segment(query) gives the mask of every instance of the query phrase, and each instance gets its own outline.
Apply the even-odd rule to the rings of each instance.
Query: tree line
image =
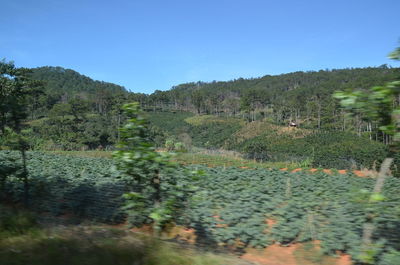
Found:
[[[388,82],[398,79],[400,75],[400,69],[383,65],[378,67],[339,69],[292,73],[273,76],[268,75],[260,78],[240,79],[224,82],[214,82],[206,83],[202,82],[182,84],[174,87],[168,91],[156,91],[146,99],[144,108],[148,109],[167,110],[173,109],[189,111],[199,114],[207,114],[231,116],[241,116],[249,122],[262,119],[266,119],[273,123],[280,125],[286,125],[290,122],[294,122],[299,126],[310,129],[318,129],[328,131],[352,131],[360,135],[367,134],[370,138],[387,143],[391,142],[391,138],[378,130],[379,124],[360,114],[352,116],[338,104],[338,100],[332,97],[333,92],[340,90],[357,89],[365,90],[371,87],[383,85]],[[399,105],[400,99],[396,98],[392,104]]]
[[[38,149],[63,149],[67,150],[103,148],[114,145],[120,137],[117,130],[125,119],[120,106],[129,102],[139,102],[142,109],[149,112],[164,111],[188,111],[199,115],[206,114],[241,117],[249,122],[263,119],[278,125],[286,125],[290,122],[295,122],[299,127],[327,131],[350,131],[387,144],[392,140],[390,136],[379,130],[379,123],[360,113],[351,116],[348,111],[340,107],[339,102],[331,96],[336,90],[357,89],[367,89],[374,86],[378,86],[397,79],[400,75],[400,69],[383,65],[379,67],[355,68],[300,72],[246,79],[241,78],[224,82],[196,82],[177,85],[166,91],[156,90],[153,94],[134,93],[116,84],[93,80],[72,70],[59,67],[44,67],[25,69],[24,79],[36,80],[35,90],[31,88],[24,98],[25,115],[21,120],[21,128],[30,128],[25,131],[33,140],[32,144]],[[2,108],[0,120],[0,129],[4,135],[9,119],[10,111],[14,105],[6,96],[5,84],[11,80],[9,76],[2,74]],[[12,63],[2,60],[1,65],[2,69],[9,67],[17,69]],[[400,98],[393,100],[393,105],[399,105]]]

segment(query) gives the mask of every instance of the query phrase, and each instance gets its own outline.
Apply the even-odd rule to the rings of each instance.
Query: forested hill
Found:
[[[64,93],[73,94],[85,92],[90,93],[95,93],[99,91],[104,90],[108,91],[112,93],[117,93],[126,92],[126,89],[124,87],[111,83],[100,81],[96,81],[71,69],[67,69],[60,67],[56,67],[47,66],[30,69],[32,70],[32,79],[44,81],[44,86],[47,91],[56,92],[60,92]]]
[[[55,100],[65,102],[73,98],[77,97],[91,101],[108,101],[115,96],[132,99],[139,101],[145,109],[172,110],[185,110],[200,114],[223,114],[232,115],[240,113],[252,120],[268,116],[278,123],[283,123],[290,119],[305,122],[310,125],[310,121],[315,121],[314,127],[322,127],[323,117],[335,115],[335,111],[339,109],[331,94],[335,91],[350,88],[369,88],[394,80],[400,76],[400,68],[392,68],[385,65],[379,67],[358,68],[333,70],[325,70],[305,72],[297,72],[272,76],[268,75],[258,78],[245,79],[241,78],[229,81],[199,82],[186,83],[175,86],[167,91],[156,90],[153,94],[149,95],[128,92],[124,87],[111,83],[100,81],[96,81],[73,70],[56,67],[45,67],[33,68],[32,79],[44,81],[45,92]]]
[[[45,66],[31,69],[30,77],[34,80],[42,81],[43,88],[40,93],[33,97],[29,105],[31,120],[40,117],[46,117],[51,113],[58,112],[63,109],[65,113],[74,113],[75,116],[83,115],[87,112],[100,114],[102,115],[106,114],[112,110],[119,109],[123,102],[138,101],[143,101],[140,99],[147,96],[144,94],[130,92],[122,86],[107,82],[94,80],[73,70],[60,67]]]
[[[275,111],[279,109],[283,112],[292,112],[292,116],[297,112],[302,111],[306,112],[309,108],[315,108],[315,105],[329,105],[333,100],[331,96],[334,91],[349,88],[369,88],[396,79],[400,74],[400,68],[391,68],[384,65],[380,67],[376,67],[330,70],[324,70],[308,72],[297,72],[272,76],[268,75],[260,78],[245,79],[241,78],[225,82],[215,82],[208,83],[202,82],[181,84],[174,87],[170,90],[165,92],[157,91],[150,97],[153,103],[164,106],[168,104],[194,111],[201,113],[236,113],[239,111],[245,111],[249,112],[263,109],[274,106]]]
[[[241,78],[230,81],[218,82],[200,82],[180,84],[167,91],[156,91],[150,95],[129,92],[123,87],[110,83],[95,81],[72,70],[56,67],[46,67],[34,68],[32,75],[33,79],[45,81],[45,93],[40,100],[33,100],[31,108],[32,117],[47,116],[49,111],[56,107],[56,109],[86,105],[85,109],[74,112],[88,111],[92,113],[105,114],[117,109],[123,102],[139,101],[143,109],[150,111],[173,111],[180,110],[192,112],[198,114],[210,114],[222,116],[240,116],[249,121],[261,120],[265,119],[277,125],[287,125],[289,121],[294,121],[303,128],[345,131],[349,130],[357,133],[367,132],[376,139],[386,141],[383,135],[378,135],[378,124],[367,121],[362,117],[349,118],[332,95],[335,91],[356,88],[366,89],[399,79],[400,73],[400,68],[394,68],[384,65],[377,67],[326,70],[304,72],[297,72],[272,76],[268,75],[260,78],[245,79]]]
[[[353,154],[356,146],[362,147],[360,153],[376,154],[380,150],[384,153],[392,138],[379,131],[379,121],[373,121],[359,115],[350,117],[332,96],[333,91],[349,88],[368,88],[399,79],[400,69],[383,66],[375,68],[349,69],[311,72],[300,72],[249,79],[239,79],[226,82],[196,83],[181,84],[168,91],[157,91],[150,95],[129,92],[122,87],[112,84],[93,80],[74,71],[56,67],[44,67],[33,69],[32,78],[44,81],[45,90],[27,94],[24,105],[29,114],[24,121],[26,135],[31,141],[31,149],[46,150],[79,150],[114,147],[119,138],[119,129],[125,118],[120,111],[123,103],[139,101],[151,124],[154,142],[161,147],[169,140],[183,142],[187,148],[194,146],[209,148],[221,148],[238,151],[256,159],[271,160],[289,159],[294,161],[310,159],[316,165],[328,165],[321,162],[316,151],[321,146],[325,146],[324,150],[331,152],[331,157],[325,153],[319,157],[325,158],[338,157],[347,163],[353,159],[360,165],[371,165],[370,161]],[[285,134],[289,121],[295,121],[299,128],[294,131],[305,134]],[[374,145],[372,140],[377,140],[376,149],[372,152],[366,148]],[[8,105],[4,104],[4,110],[9,111]],[[305,153],[313,156],[304,158]],[[392,103],[399,104],[399,98]],[[357,145],[358,141],[367,141]]]

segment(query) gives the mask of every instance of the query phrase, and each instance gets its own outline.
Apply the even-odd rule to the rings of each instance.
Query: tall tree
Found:
[[[22,126],[22,122],[27,116],[27,99],[29,95],[36,94],[41,86],[41,83],[30,79],[29,75],[31,71],[25,68],[16,68],[12,62],[5,62],[4,60],[0,62],[0,105],[1,121],[0,125],[2,136],[10,138],[9,139],[8,143],[11,148],[19,150],[21,154],[23,165],[23,171],[20,177],[24,184],[24,201],[25,205],[28,205],[29,186],[27,166],[26,163],[26,151],[28,148],[28,143],[21,133]],[[8,127],[12,132],[7,131]]]

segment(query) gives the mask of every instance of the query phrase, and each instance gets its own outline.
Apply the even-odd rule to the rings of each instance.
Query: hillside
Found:
[[[29,106],[31,119],[38,117],[45,117],[50,115],[53,109],[58,113],[64,114],[71,114],[71,107],[80,106],[75,110],[75,114],[96,113],[101,115],[105,115],[113,109],[118,109],[123,102],[136,101],[140,101],[144,94],[131,93],[123,87],[112,83],[94,80],[73,70],[60,67],[45,66],[36,68],[28,69],[32,72],[28,75],[31,79],[41,81],[42,89],[40,92],[35,94],[30,102],[28,102]]]
[[[399,75],[399,68],[377,67],[308,72],[300,72],[250,79],[238,79],[227,82],[193,83],[179,85],[168,91],[157,91],[150,95],[132,93],[117,85],[93,80],[72,70],[55,67],[44,67],[32,69],[31,77],[45,82],[42,93],[32,97],[27,106],[30,114],[24,124],[32,126],[25,132],[31,140],[31,149],[66,150],[113,149],[119,138],[118,128],[123,124],[125,118],[120,109],[121,105],[128,102],[139,101],[146,114],[152,128],[152,139],[157,147],[164,147],[166,140],[183,144],[187,150],[194,147],[231,150],[239,152],[248,158],[265,161],[288,161],[313,166],[348,168],[372,167],[375,163],[379,163],[387,153],[386,145],[390,142],[390,137],[384,135],[378,130],[379,124],[365,119],[361,116],[349,116],[331,96],[335,90],[349,88],[366,88],[383,84]],[[293,130],[287,127],[288,121],[295,121],[299,127]]]
[[[371,140],[367,137],[362,137],[350,132],[313,130],[300,128],[291,128],[274,124],[265,119],[251,122],[247,122],[241,118],[229,117],[219,117],[211,115],[191,116],[186,112],[173,114],[168,112],[150,112],[146,115],[152,125],[164,134],[164,139],[170,139],[175,142],[182,142],[189,150],[192,146],[210,149],[216,149],[233,150],[241,153],[247,158],[262,161],[276,162],[280,161],[295,162],[307,166],[331,168],[370,168],[381,161],[386,156],[388,149],[384,144]]]
[[[44,81],[44,85],[45,91],[58,92],[63,92],[68,94],[72,94],[85,92],[89,94],[94,94],[99,91],[103,90],[107,90],[111,93],[115,93],[128,92],[124,87],[111,83],[101,81],[97,81],[92,79],[73,70],[60,67],[45,66],[31,69],[32,73],[31,75],[33,79],[37,80]]]
[[[267,118],[272,122],[279,125],[286,125],[290,121],[294,121],[304,128],[341,131],[368,132],[376,139],[385,140],[383,136],[378,131],[379,124],[368,122],[362,116],[351,117],[341,109],[338,103],[332,96],[335,91],[353,88],[364,89],[382,85],[389,81],[396,80],[400,75],[400,69],[384,65],[380,67],[357,68],[326,70],[307,72],[297,72],[272,76],[268,75],[260,78],[245,79],[241,78],[225,82],[200,82],[177,85],[168,91],[157,91],[148,97],[146,104],[156,106],[161,110],[178,109],[189,111],[199,114],[209,114],[231,116],[240,116],[249,121],[253,121]]]

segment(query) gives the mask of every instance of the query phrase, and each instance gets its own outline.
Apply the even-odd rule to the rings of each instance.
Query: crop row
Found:
[[[389,177],[382,192],[386,199],[374,204],[368,203],[369,191],[373,188],[375,180],[370,178],[359,178],[338,174],[328,174],[321,172],[311,174],[304,172],[293,173],[267,169],[209,168],[202,166],[191,166],[192,169],[202,170],[206,173],[194,182],[182,176],[181,183],[190,182],[198,187],[197,191],[187,199],[187,208],[175,222],[197,230],[199,240],[204,240],[207,244],[263,247],[273,243],[287,244],[315,240],[321,240],[323,250],[327,253],[333,253],[338,250],[349,253],[354,257],[358,255],[360,248],[363,226],[370,214],[374,214],[375,229],[374,240],[381,240],[384,249],[383,254],[391,249],[398,250],[400,234],[400,198],[398,194],[400,183],[399,178]],[[119,221],[124,216],[119,209],[122,203],[121,196],[125,192],[124,183],[119,179],[120,174],[113,169],[112,160],[100,158],[87,158],[36,153],[29,153],[28,169],[30,173],[32,204],[40,210],[60,215],[68,212],[100,221]],[[15,201],[22,197],[22,184],[14,177],[10,177],[5,186]],[[12,157],[19,154],[11,152],[0,152],[0,166]]]

